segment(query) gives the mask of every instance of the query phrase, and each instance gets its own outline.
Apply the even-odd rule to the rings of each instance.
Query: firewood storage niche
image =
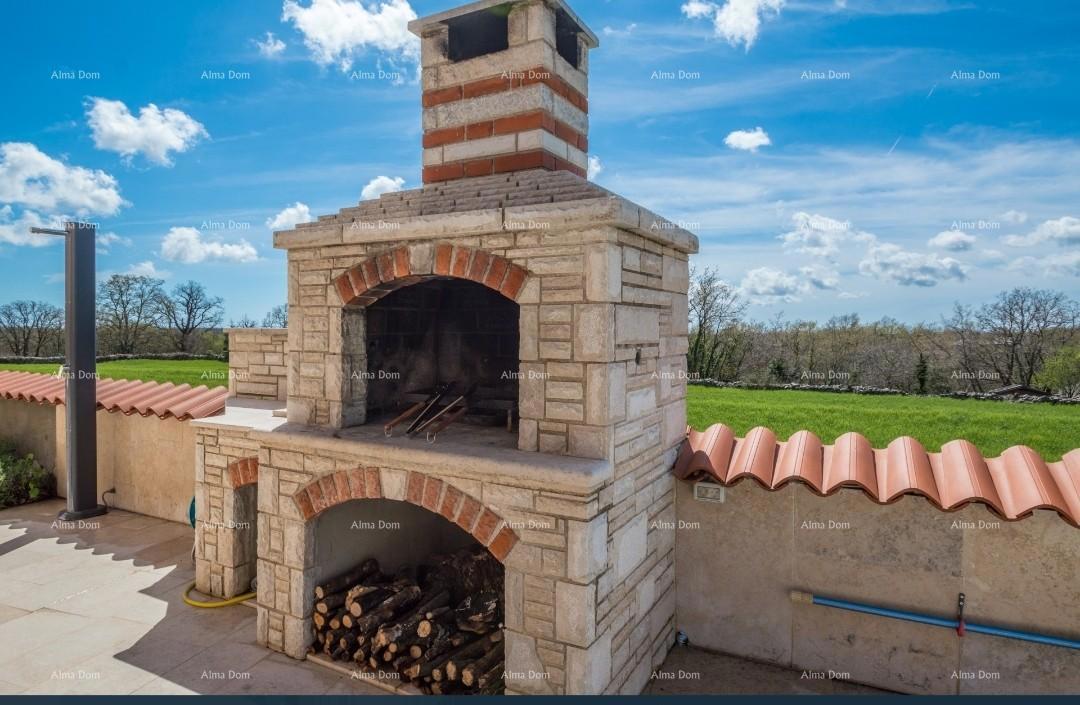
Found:
[[[426,694],[502,694],[504,690],[503,605],[504,573],[502,564],[470,535],[441,516],[416,505],[383,499],[352,500],[326,511],[314,524],[316,574],[312,626],[315,638],[312,648],[320,658],[329,658],[355,669],[359,677],[411,684]]]
[[[403,436],[421,415],[416,409],[426,407],[438,393],[443,395],[423,417],[426,421],[445,408],[446,412],[423,432],[465,426],[514,427],[518,398],[519,332],[519,305],[493,290],[469,280],[441,277],[432,278],[398,289],[366,307],[364,314],[366,371],[365,397],[366,421],[386,425],[401,419],[389,432]]]

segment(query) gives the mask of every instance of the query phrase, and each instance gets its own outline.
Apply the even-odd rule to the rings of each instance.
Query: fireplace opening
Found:
[[[503,616],[504,569],[501,563],[469,534],[439,515],[408,503],[373,499],[347,502],[332,508],[317,518],[314,529],[316,573],[312,622],[314,638],[313,657],[345,664],[357,676],[396,686],[407,683],[425,694],[504,694]]]
[[[430,434],[460,423],[514,428],[517,413],[519,349],[519,306],[492,289],[468,280],[437,278],[400,288],[366,308],[366,356],[367,362],[366,419],[391,427],[388,433],[424,432]]]

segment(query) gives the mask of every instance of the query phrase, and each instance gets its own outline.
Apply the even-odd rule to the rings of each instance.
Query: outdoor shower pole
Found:
[[[67,509],[59,514],[59,520],[75,521],[105,514],[108,508],[97,503],[97,447],[96,424],[97,399],[96,345],[96,229],[92,223],[67,222],[63,231],[33,228],[33,232],[63,235],[66,243],[65,260],[65,311],[66,363],[64,374],[66,381]]]

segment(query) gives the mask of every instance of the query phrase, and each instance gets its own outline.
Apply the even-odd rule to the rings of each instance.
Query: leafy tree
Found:
[[[160,319],[160,303],[163,293],[161,280],[144,276],[115,274],[99,285],[97,300],[99,335],[105,349],[120,354],[134,354],[143,350],[151,332],[156,328]]]
[[[1071,397],[1080,397],[1080,347],[1072,346],[1060,349],[1056,354],[1049,358],[1036,379],[1039,385],[1062,396]]]
[[[920,351],[915,370],[915,375],[917,387],[919,394],[925,394],[927,390],[927,385],[929,374],[929,366],[925,355]]]
[[[158,301],[158,306],[162,323],[169,328],[175,349],[180,352],[192,352],[195,335],[201,330],[215,327],[220,324],[224,314],[222,298],[209,296],[204,286],[194,280],[175,286],[170,295],[161,292]]]

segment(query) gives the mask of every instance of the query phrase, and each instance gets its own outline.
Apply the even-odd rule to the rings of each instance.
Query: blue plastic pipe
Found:
[[[792,591],[791,598],[793,602],[818,605],[890,618],[957,630],[960,625],[959,620],[935,617],[931,615],[892,609],[861,603],[819,596],[811,593]],[[1060,647],[1080,650],[1080,641],[1037,633],[993,627],[964,621],[964,627],[966,631]]]

